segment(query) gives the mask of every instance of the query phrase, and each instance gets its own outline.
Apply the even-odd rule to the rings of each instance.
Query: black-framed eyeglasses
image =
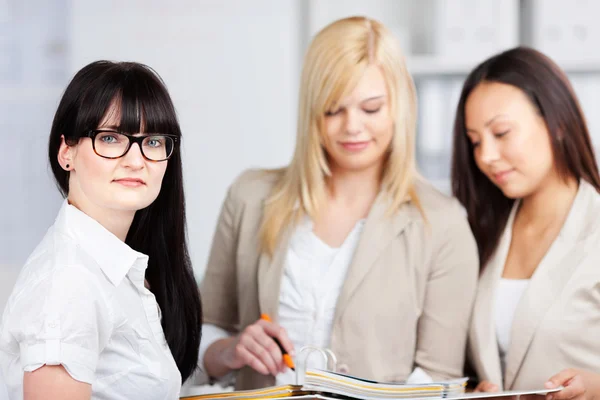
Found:
[[[145,134],[140,136],[136,136],[110,129],[97,129],[86,132],[83,136],[91,138],[94,152],[99,156],[104,158],[115,159],[122,157],[129,151],[133,143],[137,143],[144,158],[150,161],[158,162],[167,160],[172,156],[178,137],[174,135],[164,134]]]

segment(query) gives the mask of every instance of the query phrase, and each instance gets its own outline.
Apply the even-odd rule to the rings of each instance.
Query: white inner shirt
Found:
[[[92,384],[92,399],[177,399],[181,386],[181,377],[164,336],[157,303],[153,294],[143,286],[148,257],[132,249],[94,220],[65,201],[55,222],[23,267],[3,314],[0,330],[0,368],[11,399],[23,399],[23,371],[33,371],[45,365],[62,365],[74,380]]]
[[[516,309],[529,283],[530,279],[511,279],[501,278],[499,282],[495,298],[494,311],[496,333],[502,370],[503,375],[505,371],[506,358],[510,343],[511,330]]]
[[[329,348],[336,304],[363,228],[364,220],[358,222],[339,248],[332,248],[314,234],[312,222],[307,220],[297,228],[290,241],[281,286],[279,302],[279,322],[286,330],[297,351],[308,345],[323,348]],[[281,384],[295,383],[295,373],[289,369],[277,376],[276,383]],[[306,364],[313,368],[326,368],[324,361],[318,354],[311,355]]]

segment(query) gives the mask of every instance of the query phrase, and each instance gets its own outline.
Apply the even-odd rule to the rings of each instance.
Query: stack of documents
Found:
[[[424,384],[382,383],[363,379],[356,377],[318,369],[310,369],[306,371],[304,385],[286,385],[254,390],[209,394],[182,398],[189,400],[214,399],[299,399],[303,398],[310,399],[317,399],[344,398],[369,400],[374,399],[440,398],[463,394],[467,378],[457,380]]]
[[[524,395],[529,394],[544,394],[557,391],[563,388],[519,391],[509,391],[490,393],[465,393],[467,378],[429,383],[417,384],[377,382],[339,373],[317,369],[308,369],[305,373],[304,385],[286,385],[254,390],[209,394],[180,398],[188,400],[219,399],[241,400],[260,399],[298,400],[303,399],[327,399],[332,400],[347,399],[368,400],[391,399],[415,399],[419,400],[428,399],[461,400]]]
[[[439,398],[455,396],[463,393],[467,382],[467,378],[463,378],[456,380],[423,384],[388,383],[384,383],[373,381],[329,371],[317,370],[314,369],[306,371],[305,382],[302,389],[307,391],[341,395],[359,399],[391,399],[424,398]]]

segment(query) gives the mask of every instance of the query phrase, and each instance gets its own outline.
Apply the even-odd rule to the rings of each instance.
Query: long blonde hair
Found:
[[[279,175],[273,190],[267,200],[261,228],[261,250],[272,256],[282,231],[291,224],[296,224],[301,216],[305,214],[314,219],[326,200],[326,180],[331,174],[325,151],[322,145],[324,113],[354,88],[368,66],[374,64],[380,66],[386,81],[395,130],[382,176],[381,187],[390,197],[389,213],[395,212],[406,200],[411,200],[421,209],[414,187],[414,181],[417,176],[415,158],[415,135],[417,114],[416,95],[413,81],[407,70],[404,58],[397,40],[386,27],[377,21],[362,17],[351,17],[336,21],[325,27],[315,36],[306,54],[301,77],[296,146],[293,158],[288,167],[277,171]]]

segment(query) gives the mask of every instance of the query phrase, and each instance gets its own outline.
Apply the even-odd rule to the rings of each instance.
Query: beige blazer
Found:
[[[495,329],[495,319],[493,313],[494,294],[503,270],[511,240],[513,219],[518,206],[516,202],[495,253],[486,266],[480,278],[469,337],[469,357],[479,378],[503,386],[505,390],[542,388],[547,379],[565,368],[569,367],[600,371],[600,196],[589,183],[581,180],[578,192],[565,222],[557,238],[538,266],[516,310],[511,332],[511,339],[506,361],[506,372],[502,374]]]
[[[465,216],[457,201],[441,194],[428,184],[420,182],[417,189],[428,219],[428,226],[414,205],[407,203],[392,217],[385,217],[388,203],[385,196],[380,193],[369,213],[337,303],[330,346],[337,357],[339,369],[362,377],[388,381],[398,381],[406,379],[415,366],[419,366],[435,378],[461,377],[470,316],[474,299],[478,273],[478,261],[476,245]],[[271,191],[277,175],[273,172],[247,171],[232,184],[224,202],[211,249],[206,274],[201,286],[205,323],[213,324],[232,332],[238,332],[258,319],[262,312],[277,318],[281,282],[291,229],[283,232],[280,244],[272,258],[258,252],[259,231],[265,199]],[[274,377],[265,377],[245,367],[238,374],[236,384],[237,389],[265,387],[274,384]]]

